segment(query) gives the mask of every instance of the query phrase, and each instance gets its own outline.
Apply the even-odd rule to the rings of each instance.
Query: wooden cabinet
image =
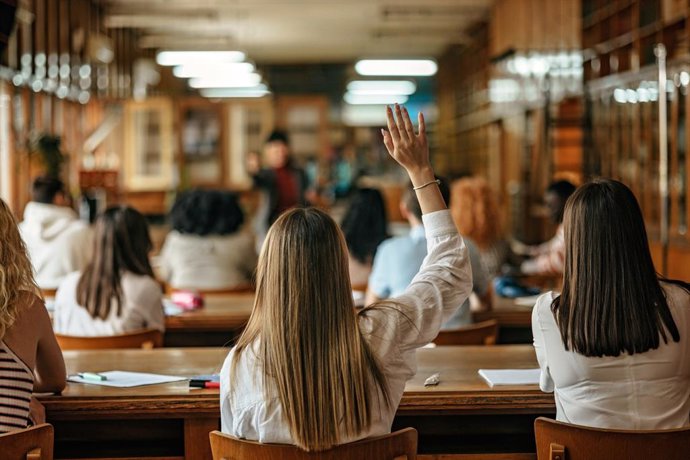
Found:
[[[173,106],[171,100],[164,98],[153,98],[143,101],[127,101],[125,108],[124,123],[125,121],[124,183],[127,191],[154,191],[169,190],[174,186],[173,143]]]
[[[282,96],[277,98],[276,105],[277,126],[287,132],[290,139],[292,153],[298,161],[303,162],[310,158],[322,158],[329,152],[329,133],[328,112],[329,108],[328,99],[324,96]]]

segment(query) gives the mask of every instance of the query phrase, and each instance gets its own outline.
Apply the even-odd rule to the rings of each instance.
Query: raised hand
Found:
[[[420,133],[416,134],[407,110],[395,104],[395,117],[391,108],[387,107],[387,113],[388,131],[382,129],[384,143],[390,155],[406,170],[415,190],[423,213],[425,214],[445,209],[446,205],[439,190],[429,159],[429,153],[423,114],[418,114],[419,128]]]
[[[424,118],[421,111],[418,116],[419,128],[419,133],[415,134],[414,128],[411,121],[407,109],[395,103],[395,117],[393,111],[389,106],[386,108],[387,114],[388,131],[382,129],[383,141],[389,153],[399,164],[405,168],[410,176],[414,180],[413,175],[416,176],[427,170],[431,171],[429,160],[428,141],[427,141]]]

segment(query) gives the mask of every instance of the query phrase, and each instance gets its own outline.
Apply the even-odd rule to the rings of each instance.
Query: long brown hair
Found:
[[[595,357],[640,353],[660,347],[660,337],[666,344],[670,339],[678,343],[680,335],[673,318],[653,264],[641,210],[632,192],[623,184],[614,180],[598,179],[580,187],[568,200],[564,210],[565,254],[565,267],[562,294],[553,301],[552,306],[565,347],[585,356]],[[688,284],[676,282],[687,289]]]
[[[147,223],[143,215],[131,207],[117,205],[106,210],[96,221],[93,258],[80,277],[77,287],[77,302],[87,310],[93,318],[106,319],[109,315],[114,300],[117,316],[121,315],[122,300],[121,277],[124,271],[139,275],[147,275],[153,277],[153,271],[149,261],[148,255],[152,248]]]
[[[23,296],[23,291],[28,291],[40,297],[40,291],[34,279],[32,268],[25,245],[20,235],[15,217],[5,202],[0,198],[0,340],[4,337],[6,332],[14,323],[19,313],[19,309],[23,306],[19,300]]]
[[[257,294],[253,310],[247,326],[237,343],[230,379],[234,381],[241,354],[256,343],[258,359],[267,399],[277,394],[294,443],[305,450],[324,450],[341,443],[341,429],[348,438],[366,430],[371,426],[372,409],[376,408],[371,395],[378,391],[385,403],[389,403],[388,387],[380,366],[359,329],[353,302],[348,270],[348,254],[343,235],[333,220],[323,211],[310,208],[287,211],[270,228],[259,258],[257,273]]]

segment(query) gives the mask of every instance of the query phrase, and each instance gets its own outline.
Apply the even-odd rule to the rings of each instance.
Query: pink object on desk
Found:
[[[186,310],[191,310],[198,309],[203,307],[204,303],[203,297],[198,293],[190,291],[179,291],[172,293],[171,300],[177,305],[182,308]]]

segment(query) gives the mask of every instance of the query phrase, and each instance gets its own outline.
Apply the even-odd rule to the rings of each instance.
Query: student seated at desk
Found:
[[[343,219],[341,226],[349,253],[349,270],[351,285],[356,286],[366,286],[372,267],[373,260],[378,246],[384,240],[388,238],[386,211],[382,195],[377,189],[369,188],[363,188],[355,191],[351,199],[350,205]]]
[[[533,311],[532,322],[534,344],[541,369],[541,390],[555,393],[558,420],[574,424],[616,429],[667,429],[687,426],[690,422],[690,284],[658,279],[650,253],[642,213],[632,192],[620,182],[600,179],[580,187],[567,202],[564,218],[565,268],[562,295],[547,293],[539,298]]]
[[[49,317],[32,274],[32,267],[12,213],[4,201],[0,200],[0,297],[0,434],[25,428],[31,423],[44,423],[41,405],[31,397],[33,392],[59,392],[64,389],[66,382],[65,366],[62,354],[53,332]]]
[[[173,229],[167,236],[159,257],[161,275],[173,288],[217,290],[245,287],[251,284],[257,260],[253,237],[240,228],[245,220],[235,194],[229,192],[205,190],[194,190],[180,194],[171,211],[171,224]]]
[[[401,214],[409,222],[411,229],[409,235],[394,237],[384,241],[377,250],[368,284],[365,300],[365,304],[370,304],[382,299],[399,296],[403,293],[419,270],[424,259],[427,255],[427,243],[422,218],[422,210],[412,188],[408,188],[404,193],[400,205]],[[473,291],[481,299],[485,298],[488,290],[488,281],[481,263],[481,258],[477,246],[469,239],[462,235],[467,248],[472,271]],[[443,327],[443,329],[455,329],[466,325],[472,322],[469,299],[467,298]],[[445,181],[440,180],[439,188],[445,204],[450,202],[449,190]]]
[[[406,110],[396,106],[397,124],[389,107],[387,111],[390,132],[384,132],[384,142],[391,156],[407,170],[421,205],[427,238],[428,255],[418,275],[399,297],[370,306],[355,314],[348,274],[348,252],[342,233],[326,213],[312,208],[291,210],[280,216],[270,229],[260,255],[257,276],[257,298],[246,329],[228,356],[221,372],[221,422],[223,432],[242,438],[267,442],[293,444],[310,451],[324,450],[340,444],[389,432],[406,383],[416,372],[415,351],[435,338],[441,325],[469,295],[471,288],[471,272],[466,248],[454,225],[440,193],[430,165],[423,116],[419,115],[419,135],[415,132]]]
[[[69,207],[64,185],[59,179],[50,177],[37,177],[32,184],[32,201],[27,204],[24,210],[24,219],[19,225],[22,237],[25,242],[34,270],[36,281],[41,289],[55,289],[68,274],[83,269],[91,258],[92,236],[91,230],[87,224],[79,220],[77,214]]]
[[[565,251],[564,245],[563,213],[567,201],[576,189],[575,185],[565,180],[561,180],[551,183],[544,194],[544,203],[548,210],[550,219],[558,225],[555,235],[552,239],[540,245],[534,246],[528,246],[518,241],[512,241],[512,251],[519,255],[525,255],[531,257],[520,264],[520,271],[527,275],[562,275],[564,268]]]
[[[451,202],[449,207],[459,232],[465,237],[470,239],[476,244],[481,265],[487,277],[492,278],[500,275],[502,266],[509,261],[510,253],[510,247],[508,241],[504,238],[500,222],[500,218],[497,200],[495,194],[486,181],[480,177],[464,177],[452,182],[450,189]]]
[[[164,318],[161,287],[154,278],[148,255],[152,248],[147,222],[142,214],[130,207],[116,206],[105,211],[96,221],[94,251],[94,257],[83,273],[71,273],[59,287],[55,298],[54,327],[56,333],[75,336],[111,336],[146,328],[164,330]]]

